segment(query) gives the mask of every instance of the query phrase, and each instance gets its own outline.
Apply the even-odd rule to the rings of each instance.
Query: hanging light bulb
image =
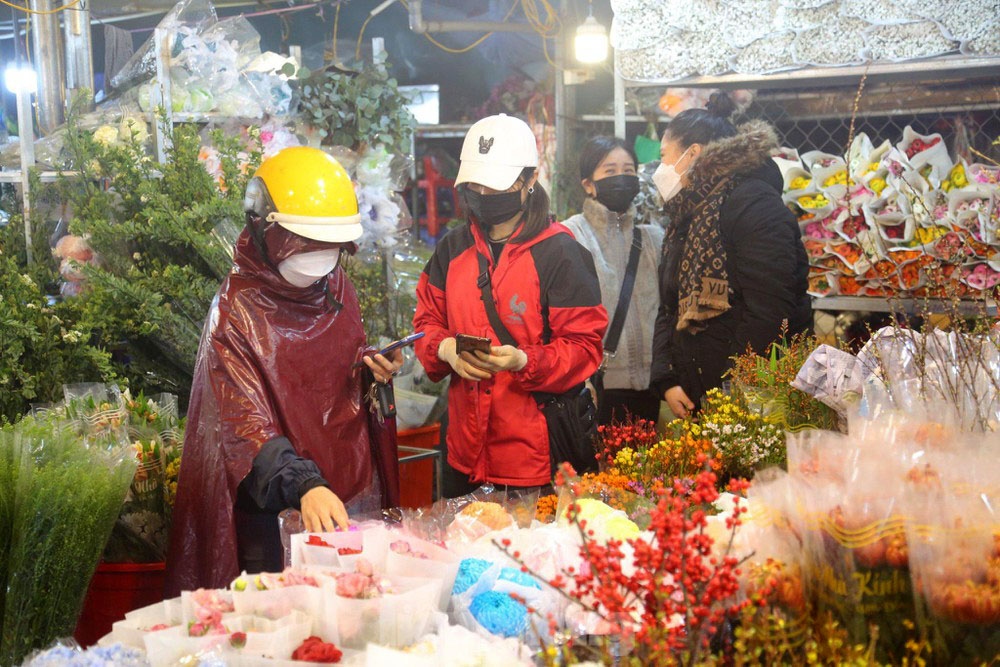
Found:
[[[36,92],[37,88],[37,78],[35,72],[30,66],[13,64],[7,67],[4,73],[5,84],[8,91],[15,94],[21,92],[30,94]]]
[[[574,42],[575,57],[579,62],[591,64],[602,62],[607,58],[608,50],[608,35],[605,27],[593,17],[592,0],[588,7],[588,15],[584,22],[577,27]]]

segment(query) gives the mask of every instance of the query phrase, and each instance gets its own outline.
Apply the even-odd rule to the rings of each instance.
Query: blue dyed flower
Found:
[[[512,598],[509,594],[492,591],[487,591],[474,597],[469,609],[473,616],[486,630],[495,635],[506,637],[516,637],[522,634],[528,627],[528,613],[526,607]]]
[[[463,593],[478,581],[482,575],[492,564],[490,561],[476,558],[466,558],[461,561],[452,592],[457,595]]]
[[[105,647],[94,647],[82,652],[67,646],[57,646],[40,654],[27,663],[28,667],[149,667],[150,663],[143,651],[118,644]]]

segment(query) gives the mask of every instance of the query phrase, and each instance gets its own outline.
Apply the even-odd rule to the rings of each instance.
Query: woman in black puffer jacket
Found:
[[[654,334],[651,383],[676,416],[688,416],[709,389],[720,386],[733,357],[749,349],[763,355],[786,327],[789,335],[808,330],[812,323],[811,304],[807,292],[808,263],[796,218],[782,203],[782,177],[770,154],[779,145],[772,126],[758,121],[735,127],[728,119],[736,107],[726,94],[714,94],[705,109],[686,110],[672,120],[661,142],[661,164],[653,178],[666,203],[665,210],[670,219],[659,267],[660,303]]]

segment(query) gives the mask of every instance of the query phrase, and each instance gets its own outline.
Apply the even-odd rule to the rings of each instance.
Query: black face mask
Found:
[[[464,197],[467,210],[480,224],[487,228],[507,221],[513,218],[525,208],[528,198],[522,204],[521,197],[521,190],[494,194],[482,194],[465,187]]]
[[[631,174],[619,174],[594,181],[596,192],[596,199],[611,211],[617,213],[625,213],[640,190],[638,175]]]

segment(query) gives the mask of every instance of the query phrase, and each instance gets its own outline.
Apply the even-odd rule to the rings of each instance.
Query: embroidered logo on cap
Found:
[[[479,153],[484,155],[488,153],[491,149],[495,139],[491,137],[488,141],[482,136],[480,136],[479,141]]]

